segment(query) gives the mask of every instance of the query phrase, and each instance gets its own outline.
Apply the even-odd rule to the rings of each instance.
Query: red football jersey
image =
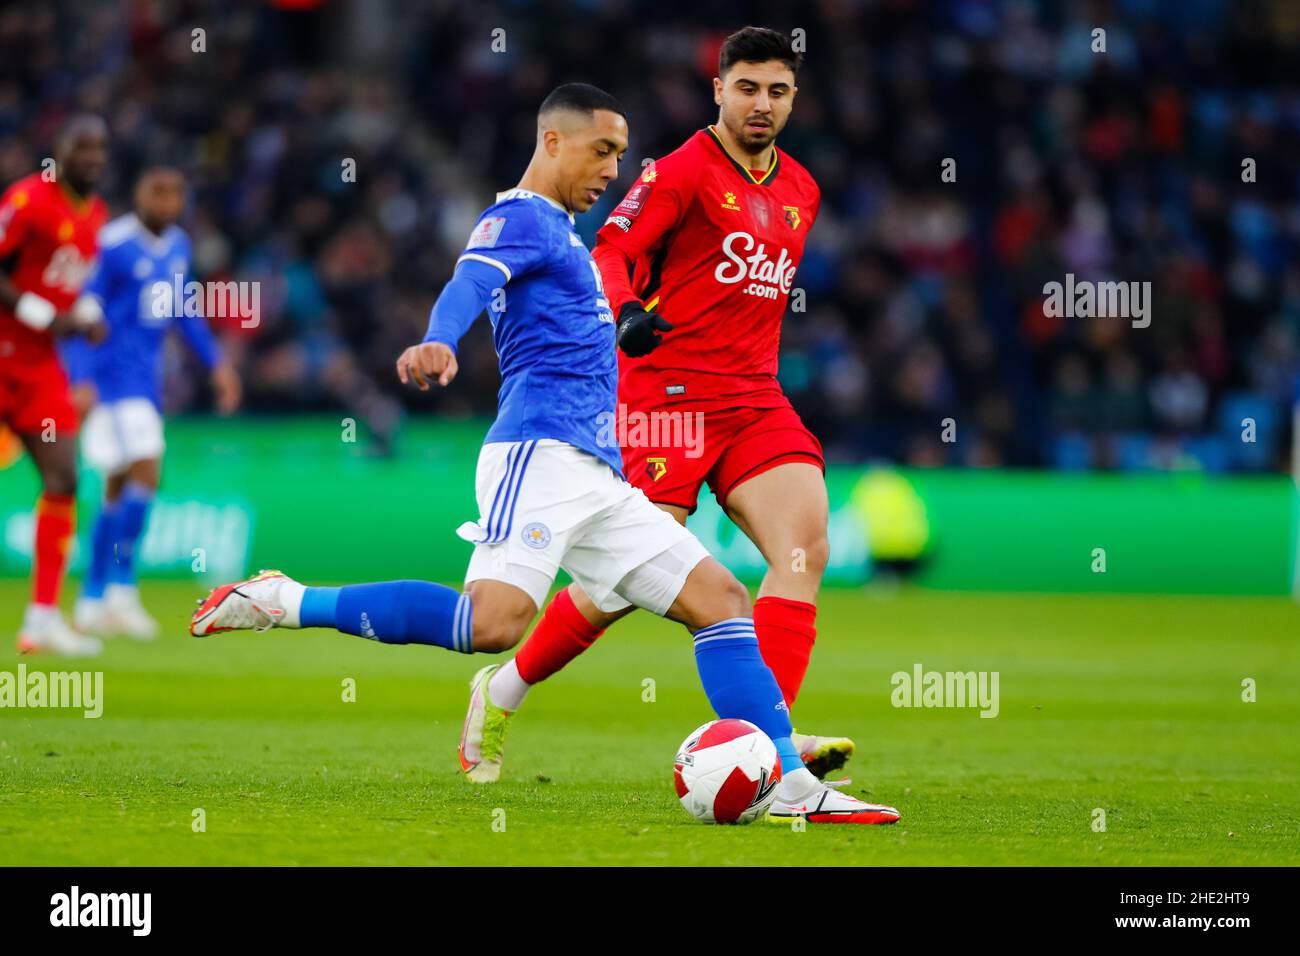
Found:
[[[63,312],[73,305],[95,261],[98,232],[107,219],[107,209],[101,198],[93,195],[83,201],[74,200],[55,182],[47,182],[37,173],[12,184],[0,200],[0,260],[17,258],[10,278],[21,291],[37,293]],[[0,306],[0,358],[14,356],[23,359],[40,360],[56,353],[52,335],[47,331],[37,331],[18,321],[10,310]]]
[[[632,290],[635,296],[675,326],[653,353],[633,360],[620,353],[620,392],[661,402],[731,399],[750,406],[784,402],[776,383],[781,322],[807,235],[819,211],[820,191],[809,172],[777,147],[765,173],[756,174],[727,154],[713,127],[698,132],[676,151],[648,166],[599,231],[597,243],[615,247],[634,263]],[[616,315],[624,302],[610,301]]]

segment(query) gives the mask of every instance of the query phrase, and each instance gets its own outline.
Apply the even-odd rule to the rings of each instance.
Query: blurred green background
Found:
[[[908,576],[927,588],[964,590],[1281,595],[1290,591],[1293,486],[1288,476],[1210,477],[1199,473],[1097,474],[1002,470],[898,469],[831,465],[828,475],[832,512],[830,584],[861,584],[873,576]],[[460,522],[476,518],[473,495],[475,459],[488,423],[476,420],[410,422],[395,457],[377,457],[363,438],[353,441],[348,419],[320,416],[224,420],[194,417],[170,422],[163,487],[140,552],[143,577],[223,579],[260,567],[280,567],[308,580],[356,580],[410,577],[454,581],[461,578],[471,547],[453,534]],[[28,574],[36,480],[30,464],[21,459],[0,473],[0,578]],[[705,493],[690,528],[737,574],[753,584],[763,574],[762,558]],[[81,553],[100,486],[88,471],[81,489]]]

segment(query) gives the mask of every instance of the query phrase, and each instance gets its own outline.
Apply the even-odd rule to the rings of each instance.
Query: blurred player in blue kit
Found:
[[[160,479],[165,444],[162,410],[163,350],[168,331],[175,327],[210,375],[218,413],[229,414],[239,406],[242,385],[230,362],[225,358],[197,304],[205,297],[176,296],[190,282],[190,237],[177,224],[186,203],[186,184],[179,170],[159,166],[144,170],[134,191],[134,211],[107,223],[100,232],[98,263],[83,292],[101,310],[110,330],[106,341],[94,348],[82,340],[72,340],[64,347],[64,359],[80,402],[90,407],[82,430],[82,456],[104,477],[105,497],[93,526],[90,558],[74,613],[75,626],[84,633],[152,639],[159,628],[141,603],[136,582],[135,556]]]

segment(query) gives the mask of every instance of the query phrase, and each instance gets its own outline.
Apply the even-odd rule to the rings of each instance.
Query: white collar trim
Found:
[[[551,198],[521,187],[518,187],[496,194],[496,202],[502,202],[508,199],[523,197],[534,197],[540,199],[566,214],[571,224],[575,222],[573,213],[568,210],[558,202]]]

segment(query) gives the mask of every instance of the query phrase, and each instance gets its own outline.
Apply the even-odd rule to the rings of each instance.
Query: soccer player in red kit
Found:
[[[95,260],[98,232],[107,219],[106,205],[92,192],[107,163],[107,128],[99,117],[75,116],[64,125],[56,138],[53,176],[37,172],[12,184],[0,199],[0,315],[0,423],[16,434],[41,474],[42,490],[36,509],[32,597],[18,635],[18,651],[83,656],[99,653],[100,641],[77,634],[64,621],[57,607],[69,550],[75,531],[78,417],[55,345],[55,337],[83,333],[92,343],[101,340],[106,331],[99,311],[78,303],[79,292]]]
[[[649,166],[600,229],[594,255],[612,311],[618,316],[620,433],[626,477],[655,503],[685,524],[705,481],[730,517],[761,550],[769,565],[752,612],[761,652],[791,707],[798,696],[815,638],[816,597],[828,556],[828,507],[821,445],[797,416],[776,380],[781,321],[807,235],[818,214],[821,192],[809,172],[774,145],[791,112],[800,57],[786,35],[750,26],[725,39],[713,88],[720,111],[718,124],[698,132],[679,149]],[[514,660],[476,674],[466,726],[475,734],[481,759],[461,767],[477,783],[499,777],[506,725],[531,685],[550,676],[588,647],[623,612],[603,613],[575,585],[556,595]],[[808,768],[821,776],[843,765],[853,750],[852,740],[794,735]],[[893,823],[895,815],[839,814],[795,806],[771,811],[774,818],[801,814],[810,822]],[[703,425],[702,442],[683,442],[684,427],[645,427],[653,415],[670,424],[665,412]]]

